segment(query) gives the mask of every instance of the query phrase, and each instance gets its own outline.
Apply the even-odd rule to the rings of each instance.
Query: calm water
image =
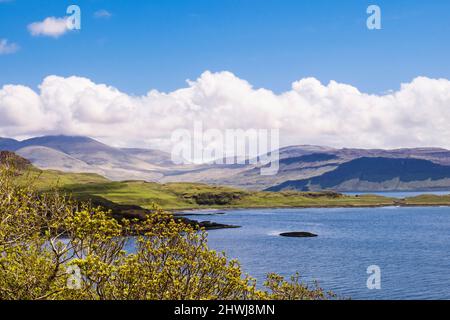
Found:
[[[357,299],[450,299],[450,207],[434,207],[430,208],[418,207],[405,208],[401,207],[388,207],[384,208],[300,209],[263,209],[229,210],[226,214],[191,218],[243,226],[242,228],[209,231],[209,247],[226,252],[229,257],[239,258],[245,271],[256,277],[260,282],[266,273],[272,271],[288,276],[297,272],[301,273],[306,281],[318,280],[321,286],[334,291],[342,296]],[[381,269],[382,290],[369,290],[366,286],[367,277],[366,270],[369,265],[378,265]],[[287,231],[308,231],[318,234],[318,238],[285,238],[277,235]]]

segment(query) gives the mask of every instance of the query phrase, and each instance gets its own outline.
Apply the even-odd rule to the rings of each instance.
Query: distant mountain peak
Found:
[[[0,150],[15,150],[15,148],[19,143],[20,142],[14,139],[0,137]]]
[[[31,142],[41,141],[46,142],[54,141],[65,142],[75,142],[73,143],[79,142],[77,143],[84,142],[93,142],[102,143],[92,138],[85,136],[60,135],[46,135],[48,136],[44,136],[36,137],[21,141],[24,142],[28,141]]]
[[[0,137],[0,141],[4,141],[19,142],[17,140],[10,138],[4,137]]]
[[[376,188],[450,188],[450,155],[450,151],[440,148],[407,148],[390,150],[376,149],[336,148],[314,145],[300,145],[283,147],[279,151],[279,174],[272,176],[261,176],[259,168],[251,164],[222,166],[218,165],[176,165],[172,160],[171,154],[160,150],[113,147],[86,136],[78,135],[49,135],[19,141],[8,138],[0,138],[0,150],[11,151],[29,160],[38,168],[59,170],[69,172],[94,172],[114,180],[141,180],[165,182],[183,181],[188,182],[199,182],[240,187],[257,190],[261,190],[274,186],[273,189],[298,188],[337,188],[341,190],[366,188],[372,190]],[[408,161],[404,159],[415,159],[420,161]]]

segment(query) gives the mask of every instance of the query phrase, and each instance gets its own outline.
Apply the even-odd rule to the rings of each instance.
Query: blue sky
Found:
[[[97,83],[106,83],[130,94],[143,94],[152,89],[168,91],[185,86],[185,79],[195,79],[205,70],[217,71],[228,70],[257,87],[264,87],[279,92],[289,90],[292,82],[311,75],[326,84],[331,80],[350,84],[365,92],[382,93],[390,89],[397,90],[401,82],[408,82],[417,76],[450,78],[450,0],[423,1],[409,0],[384,1],[336,0],[293,1],[253,0],[146,0],[121,1],[87,0],[83,1],[45,0],[2,0],[0,4],[0,38],[21,46],[17,52],[0,56],[0,84],[22,84],[35,88],[48,75],[70,76],[75,75],[86,77]],[[77,32],[70,32],[56,39],[49,37],[32,37],[26,26],[50,16],[63,17],[69,4],[79,4],[82,14],[82,29]],[[366,9],[369,4],[378,4],[382,11],[382,30],[369,31],[366,27]],[[94,13],[102,9],[112,13],[110,18],[95,18]]]

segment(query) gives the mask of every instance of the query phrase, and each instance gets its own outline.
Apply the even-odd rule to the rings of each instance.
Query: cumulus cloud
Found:
[[[402,84],[400,89],[384,95],[366,94],[352,86],[332,81],[326,85],[313,78],[307,78],[294,82],[290,91],[279,94],[263,88],[254,88],[251,84],[229,72],[212,73],[207,71],[194,81],[188,81],[186,87],[170,92],[150,91],[144,96],[131,96],[105,84],[97,84],[86,78],[49,76],[44,79],[37,93],[28,87],[17,85],[6,85],[0,91],[0,136],[21,137],[50,134],[87,135],[113,145],[151,147],[169,142],[173,131],[180,128],[192,129],[194,121],[202,121],[206,129],[263,129],[280,128],[281,145],[302,144],[313,144],[340,147],[388,148],[399,147],[438,146],[450,148],[450,81],[446,79],[434,79],[419,77],[408,83]]]
[[[17,50],[18,52],[19,46],[15,43],[11,43],[6,39],[0,39],[0,55],[7,54],[11,54],[16,52]]]
[[[28,29],[31,35],[36,36],[48,36],[52,37],[57,38],[69,31],[70,29],[66,18],[47,17],[43,21],[37,22],[32,23],[28,25]]]

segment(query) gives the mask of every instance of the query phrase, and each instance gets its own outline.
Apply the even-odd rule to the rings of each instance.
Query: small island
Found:
[[[286,232],[284,233],[280,233],[280,236],[287,237],[305,238],[313,237],[317,237],[319,235],[308,232]]]

